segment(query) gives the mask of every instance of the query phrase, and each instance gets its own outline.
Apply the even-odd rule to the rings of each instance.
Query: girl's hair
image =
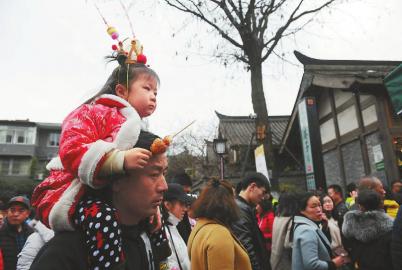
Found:
[[[263,199],[259,204],[260,208],[261,206],[262,212],[260,216],[262,216],[270,211],[273,211],[273,208],[272,199]]]
[[[118,83],[126,87],[131,84],[135,81],[141,76],[145,76],[156,80],[158,85],[161,83],[159,77],[155,71],[144,64],[140,63],[130,64],[125,64],[126,56],[120,55],[117,56],[108,56],[107,59],[112,59],[109,61],[117,61],[120,65],[116,68],[115,68],[100,91],[93,97],[86,102],[87,103],[91,102],[96,98],[103,94],[111,94],[116,95],[115,90]]]
[[[194,216],[197,218],[206,218],[218,221],[229,227],[231,224],[239,218],[239,210],[235,200],[232,185],[226,180],[218,180],[214,179],[210,181],[202,191],[199,197],[194,203],[192,207],[194,210]]]
[[[298,198],[296,193],[282,193],[279,198],[278,203],[277,211],[276,215],[278,216],[285,217],[290,217],[296,215],[298,212]]]

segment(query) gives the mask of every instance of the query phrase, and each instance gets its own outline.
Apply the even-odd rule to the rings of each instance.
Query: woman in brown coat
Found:
[[[203,190],[194,205],[194,209],[195,217],[199,219],[190,235],[188,243],[188,249],[192,270],[252,270],[247,252],[241,244],[231,232],[229,224],[238,219],[239,211],[235,202],[232,187],[227,181],[211,180]]]

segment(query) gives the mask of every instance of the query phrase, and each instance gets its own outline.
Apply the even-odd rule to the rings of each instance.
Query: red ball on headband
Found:
[[[140,55],[137,55],[137,62],[141,63],[146,64],[147,60],[146,56],[142,54],[138,54]]]

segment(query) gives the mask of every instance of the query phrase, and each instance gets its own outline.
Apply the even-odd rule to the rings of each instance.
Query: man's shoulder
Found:
[[[39,252],[33,264],[31,269],[35,270],[38,269],[53,269],[54,266],[59,265],[64,265],[59,269],[77,269],[75,270],[85,269],[85,264],[86,260],[85,257],[87,253],[85,241],[83,235],[80,231],[74,231],[72,232],[60,232],[55,235],[49,242],[45,244]]]
[[[246,200],[239,196],[237,196],[235,201],[238,206],[240,210],[240,211],[245,212],[251,212],[252,210],[251,206],[246,202]]]
[[[345,202],[341,201],[343,202],[341,202],[335,207],[337,211],[342,213],[343,214],[344,214],[349,210],[346,205]]]

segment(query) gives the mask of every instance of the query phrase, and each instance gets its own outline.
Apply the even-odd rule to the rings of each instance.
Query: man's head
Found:
[[[18,196],[11,198],[8,203],[7,216],[7,220],[8,224],[15,226],[19,226],[20,225],[29,217],[30,213],[30,203],[28,198],[24,196]]]
[[[336,205],[343,201],[343,196],[342,189],[339,185],[333,184],[334,185],[330,185],[327,190],[328,195],[331,197],[335,204]]]
[[[358,185],[358,197],[360,193],[360,192],[364,190],[373,190],[377,192],[380,196],[382,200],[384,200],[386,192],[384,189],[382,182],[376,177],[372,176],[365,176],[360,179]]]
[[[355,198],[357,197],[357,187],[355,183],[349,183],[347,186],[347,191],[350,197]]]
[[[269,185],[268,179],[262,174],[257,172],[253,172],[247,174],[243,180],[239,184],[240,193],[239,195],[248,202],[252,204],[256,205],[261,202],[269,191],[270,190]]]
[[[176,183],[182,186],[184,190],[186,193],[190,193],[192,188],[192,180],[190,176],[184,172],[177,174],[172,178],[171,183]]]
[[[381,199],[380,195],[376,191],[368,189],[359,192],[359,195],[357,199],[357,202],[362,210],[365,211],[371,211],[381,209],[382,205],[381,203]]]
[[[391,191],[393,194],[396,193],[400,193],[402,188],[402,182],[399,180],[395,180],[397,181],[393,181],[391,184]]]
[[[113,182],[112,190],[113,194],[113,204],[116,208],[119,214],[122,223],[128,225],[138,224],[141,221],[157,213],[158,207],[162,204],[163,194],[167,189],[167,184],[165,180],[165,176],[168,166],[167,158],[164,152],[161,154],[154,154],[143,169],[138,169],[131,171],[127,171],[125,175],[118,178]],[[149,150],[152,143],[156,136],[150,133],[141,132],[139,140],[136,147],[144,148]]]

